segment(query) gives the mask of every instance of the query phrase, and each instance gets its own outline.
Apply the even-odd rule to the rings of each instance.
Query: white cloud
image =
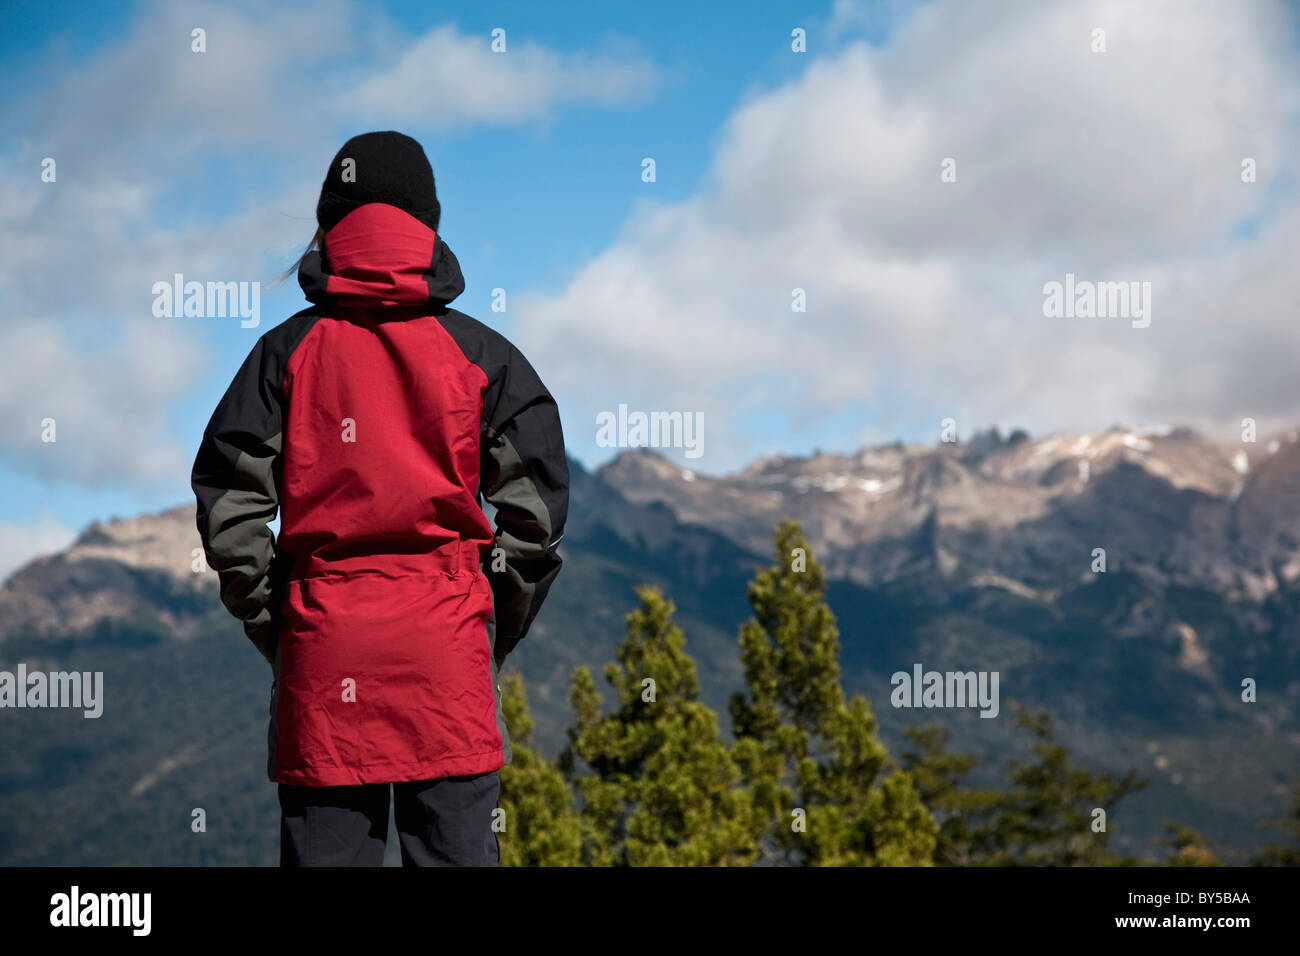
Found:
[[[340,98],[339,107],[344,112],[393,123],[415,123],[434,128],[490,123],[511,123],[548,117],[555,106],[578,103],[605,105],[643,100],[652,92],[657,76],[652,63],[632,53],[619,56],[562,55],[531,41],[512,39],[508,31],[506,52],[492,53],[488,35],[468,35],[451,24],[433,29],[409,45],[387,69],[370,76]]]
[[[991,422],[1048,430],[1104,427],[1118,420],[1169,419],[1216,427],[1247,413],[1263,420],[1300,417],[1290,360],[1300,342],[1292,314],[1300,283],[1292,262],[1300,225],[1297,151],[1294,9],[1275,2],[1242,3],[1231,18],[1212,3],[935,3],[918,10],[882,48],[859,42],[815,58],[798,80],[749,98],[731,117],[715,155],[709,184],[694,197],[672,205],[646,203],[633,214],[617,239],[558,294],[519,302],[521,344],[569,403],[570,443],[590,447],[595,413],[626,401],[634,407],[703,410],[709,422],[704,470],[731,468],[753,455],[757,422],[781,419],[780,435],[794,443],[807,424],[838,415],[868,419],[857,440],[889,439],[916,422],[953,414],[963,430]],[[1152,328],[1134,329],[1127,320],[1046,319],[1041,286],[1068,273],[1087,279],[1151,281],[1155,297]],[[1245,155],[1258,160],[1261,182],[1245,186],[1238,176]],[[940,162],[957,159],[958,183],[940,182]],[[807,290],[808,313],[789,310],[794,287]],[[1108,52],[1089,52],[1093,29],[1106,29]],[[1252,217],[1263,222],[1253,238],[1231,238]]]
[[[69,479],[92,487],[112,482],[164,483],[170,476],[187,473],[190,464],[179,443],[154,439],[168,433],[169,401],[192,384],[203,359],[198,340],[159,320],[124,321],[104,347],[91,351],[74,342],[53,322],[19,321],[0,328],[0,354],[22,358],[8,363],[0,382],[0,455],[43,477]],[[46,441],[45,423],[53,421],[52,441]]]
[[[153,3],[139,8],[123,39],[83,59],[58,63],[51,86],[36,92],[8,122],[15,129],[0,176],[0,257],[6,264],[0,294],[7,318],[0,330],[0,354],[8,357],[0,384],[0,457],[15,470],[95,487],[110,485],[173,495],[189,470],[195,437],[176,434],[171,410],[206,370],[205,331],[197,323],[226,321],[251,344],[260,331],[238,329],[238,320],[160,320],[151,314],[153,284],[181,273],[201,281],[269,281],[268,253],[305,242],[312,225],[285,216],[285,206],[256,195],[228,214],[207,188],[204,167],[300,154],[319,163],[334,150],[329,129],[305,95],[308,66],[347,47],[349,5],[325,1],[305,16],[302,7],[270,9]],[[319,171],[289,190],[297,211],[311,210]],[[40,181],[41,160],[48,155],[57,162],[57,181]],[[207,53],[190,51],[190,30],[207,30]],[[42,419],[56,420],[58,441],[41,442]]]
[[[0,522],[0,584],[14,571],[36,557],[57,552],[66,548],[76,538],[76,533],[47,511],[42,511],[35,520],[23,523]]]

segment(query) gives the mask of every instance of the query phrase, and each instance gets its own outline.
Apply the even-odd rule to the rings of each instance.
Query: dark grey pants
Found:
[[[382,866],[389,822],[390,786],[403,866],[496,866],[499,862],[499,845],[491,824],[499,793],[499,771],[482,774],[403,783],[329,787],[278,786],[281,816],[281,866]]]

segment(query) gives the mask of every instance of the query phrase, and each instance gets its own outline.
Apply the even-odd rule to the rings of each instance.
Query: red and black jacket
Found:
[[[298,278],[312,306],[264,334],[238,372],[206,429],[191,475],[207,563],[219,573],[222,600],[275,670],[268,774],[275,782],[322,786],[416,780],[494,771],[511,756],[497,685],[498,663],[527,632],[562,564],[556,549],[563,532],[568,502],[568,472],[556,403],[528,362],[502,335],[447,305],[465,289],[457,259],[434,230],[392,205],[373,203],[357,207],[325,234],[324,250],[305,257]],[[497,510],[495,530],[484,513],[483,498]],[[278,541],[266,525],[280,512]]]

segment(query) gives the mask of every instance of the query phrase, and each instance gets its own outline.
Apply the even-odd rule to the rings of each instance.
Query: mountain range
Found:
[[[1300,658],[1295,614],[1300,603],[1300,443],[1294,430],[1249,443],[1225,443],[1184,428],[1115,427],[1096,434],[982,433],[965,442],[884,445],[849,454],[768,457],[723,477],[692,472],[648,449],[627,450],[592,473],[571,460],[572,498],[562,573],[532,631],[511,659],[526,679],[541,749],[554,755],[565,743],[569,675],[578,663],[600,671],[618,643],[638,583],[656,583],[674,600],[709,703],[725,717],[727,697],[741,685],[735,630],[748,614],[745,585],[755,569],[772,561],[771,529],[783,517],[796,518],[832,580],[828,598],[840,624],[845,689],[869,697],[887,744],[897,754],[907,725],[938,721],[952,728],[954,747],[982,754],[980,777],[992,781],[1007,757],[1026,756],[1008,702],[1051,710],[1063,740],[1090,766],[1139,770],[1151,786],[1126,800],[1114,821],[1116,845],[1149,852],[1166,818],[1197,827],[1231,854],[1245,855],[1260,842],[1259,822],[1283,815],[1300,748]],[[215,575],[202,565],[191,504],[158,513],[91,524],[67,550],[27,563],[0,586],[0,668],[103,670],[106,702],[98,721],[61,711],[0,711],[0,863],[272,863],[276,856],[275,792],[262,775],[269,672],[217,601]],[[998,671],[1003,702],[1000,719],[982,720],[973,711],[896,709],[890,704],[891,675],[919,664],[930,670]],[[190,819],[203,806],[209,829],[195,834]],[[1254,682],[1256,699],[1243,700],[1243,682]]]

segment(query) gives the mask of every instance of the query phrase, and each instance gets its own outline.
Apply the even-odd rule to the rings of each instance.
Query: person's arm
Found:
[[[197,499],[197,523],[208,564],[219,574],[221,599],[230,613],[243,622],[246,635],[269,662],[274,663],[277,609],[275,605],[276,555],[274,535],[268,524],[277,514],[279,495],[277,490],[284,416],[283,359],[263,336],[250,353],[215,410],[206,429],[193,468],[191,484]]]
[[[505,362],[498,368],[485,393],[481,464],[481,488],[484,499],[496,508],[495,546],[484,562],[493,593],[495,629],[494,658],[499,669],[506,656],[526,634],[562,564],[556,548],[562,537],[568,509],[569,475],[557,405],[527,360],[511,346]]]

